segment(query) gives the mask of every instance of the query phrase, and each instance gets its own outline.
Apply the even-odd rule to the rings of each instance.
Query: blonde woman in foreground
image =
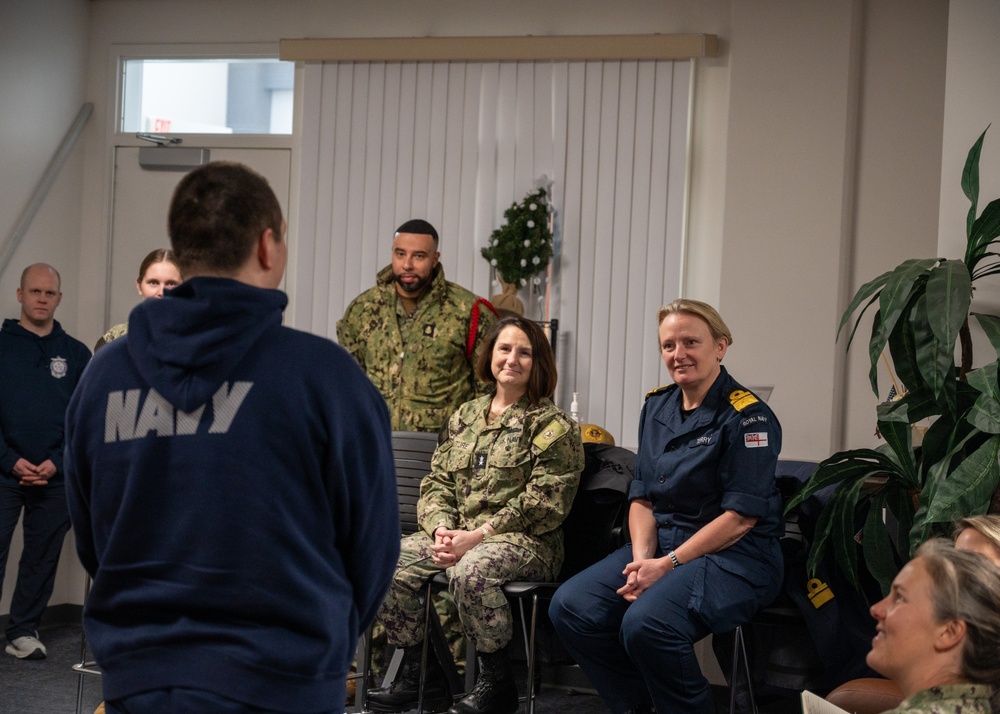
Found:
[[[905,697],[904,701],[888,714],[991,714],[990,698],[994,688],[1000,683],[1000,569],[977,553],[956,549],[950,541],[935,539],[921,546],[916,555],[896,576],[888,596],[870,609],[877,622],[876,633],[867,661],[868,665],[897,684]]]

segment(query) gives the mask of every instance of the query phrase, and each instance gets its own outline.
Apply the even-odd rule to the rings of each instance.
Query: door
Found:
[[[186,171],[145,170],[139,164],[139,146],[118,146],[115,150],[115,160],[112,220],[109,253],[109,281],[105,309],[105,328],[126,321],[129,313],[139,300],[135,285],[141,260],[153,249],[170,246],[167,230],[168,206],[175,187]],[[248,165],[267,179],[279,200],[286,219],[289,202],[291,151],[286,148],[260,149],[212,148],[211,160],[235,161]]]

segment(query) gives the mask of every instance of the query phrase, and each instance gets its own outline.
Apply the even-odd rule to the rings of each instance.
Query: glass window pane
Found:
[[[126,60],[124,67],[121,132],[184,133],[291,134],[294,79],[294,63],[269,59],[247,60],[146,60]]]

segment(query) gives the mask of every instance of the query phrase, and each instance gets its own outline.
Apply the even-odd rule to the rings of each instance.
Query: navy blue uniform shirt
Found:
[[[781,446],[781,427],[775,415],[765,403],[730,377],[723,366],[719,375],[700,406],[685,419],[681,416],[682,394],[675,384],[655,391],[647,398],[640,421],[639,448],[629,498],[651,501],[659,533],[659,545],[664,552],[676,548],[703,526],[729,509],[758,520],[752,531],[734,546],[710,557],[724,560],[741,554],[760,558],[784,532],[781,498],[775,483],[775,469]],[[744,568],[726,567],[738,571]]]

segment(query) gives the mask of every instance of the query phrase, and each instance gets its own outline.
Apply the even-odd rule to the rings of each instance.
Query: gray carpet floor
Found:
[[[81,629],[79,624],[58,623],[44,625],[39,635],[49,651],[45,660],[19,660],[0,651],[0,714],[72,714],[79,711],[85,714],[91,714],[101,701],[100,676],[79,675],[71,667],[81,660]],[[541,688],[536,701],[537,714],[607,714],[608,710],[597,696],[589,691],[545,684]],[[799,711],[797,700],[779,702],[761,703],[760,714],[788,714]],[[716,689],[719,713],[728,711],[728,691],[721,687]],[[80,696],[80,706],[78,710],[78,691]],[[348,711],[356,711],[354,707],[348,707]],[[522,694],[525,689],[521,681]]]

